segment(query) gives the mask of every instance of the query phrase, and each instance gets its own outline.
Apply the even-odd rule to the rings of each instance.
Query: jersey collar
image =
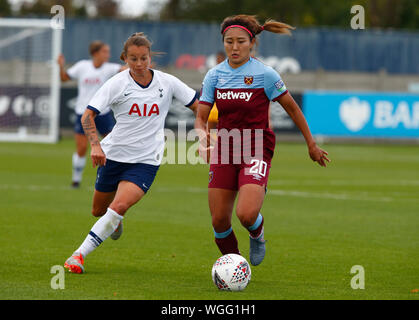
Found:
[[[149,87],[150,87],[151,83],[152,84],[154,77],[154,71],[152,69],[148,69],[151,71],[152,75],[152,77],[149,83],[145,86],[144,86],[139,83],[132,77],[130,73],[129,74],[130,78],[138,85],[142,88],[145,89]]]
[[[235,71],[236,72],[246,67],[253,59],[252,57],[249,57],[249,60],[244,64],[237,68],[232,68],[228,62],[228,59],[225,60],[226,63],[228,67],[231,71]]]

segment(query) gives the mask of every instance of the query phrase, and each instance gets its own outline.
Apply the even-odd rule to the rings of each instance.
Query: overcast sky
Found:
[[[120,0],[120,9],[122,14],[125,15],[132,15],[137,16],[145,12],[146,12],[150,0]],[[158,1],[163,3],[167,1],[168,0],[160,0]]]

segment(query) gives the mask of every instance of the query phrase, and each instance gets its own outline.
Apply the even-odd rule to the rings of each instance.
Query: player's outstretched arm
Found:
[[[301,110],[289,92],[283,95],[277,100],[289,115],[300,130],[304,137],[306,141],[308,147],[310,158],[321,166],[326,167],[326,161],[330,162],[327,156],[329,154],[325,151],[318,147],[315,141],[312,136],[305,118]]]
[[[199,103],[198,99],[196,99],[193,104],[189,106],[189,110],[190,108],[193,112],[195,116],[196,117],[197,117],[198,105],[198,101]]]
[[[100,145],[99,139],[97,133],[95,122],[94,120],[96,116],[96,112],[87,108],[82,117],[81,121],[85,134],[89,141],[91,146],[91,156],[93,167],[94,169],[96,165],[100,166],[104,166],[106,163],[106,157]]]
[[[65,82],[71,80],[71,79],[67,73],[64,67],[65,63],[65,58],[63,54],[60,54],[57,59],[57,62],[60,68],[60,77],[61,81]]]

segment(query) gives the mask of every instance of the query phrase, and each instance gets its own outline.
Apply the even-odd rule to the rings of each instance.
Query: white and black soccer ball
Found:
[[[244,290],[247,286],[251,278],[251,269],[249,264],[245,258],[240,255],[236,254],[227,254],[217,259],[212,268],[212,278],[214,283],[220,290],[239,291]]]

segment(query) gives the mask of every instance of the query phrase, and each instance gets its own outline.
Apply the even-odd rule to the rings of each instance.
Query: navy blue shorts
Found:
[[[98,168],[95,189],[101,192],[111,192],[116,191],[120,181],[129,181],[135,184],[139,187],[146,193],[152,185],[159,167],[154,165],[139,163],[124,163],[106,159],[106,165]]]
[[[103,115],[98,115],[95,117],[95,121],[96,127],[99,133],[103,136],[111,132],[115,124],[115,121],[112,112],[109,112]],[[81,123],[81,119],[82,115],[77,115],[75,123],[74,128],[75,133],[81,134],[85,134]]]

